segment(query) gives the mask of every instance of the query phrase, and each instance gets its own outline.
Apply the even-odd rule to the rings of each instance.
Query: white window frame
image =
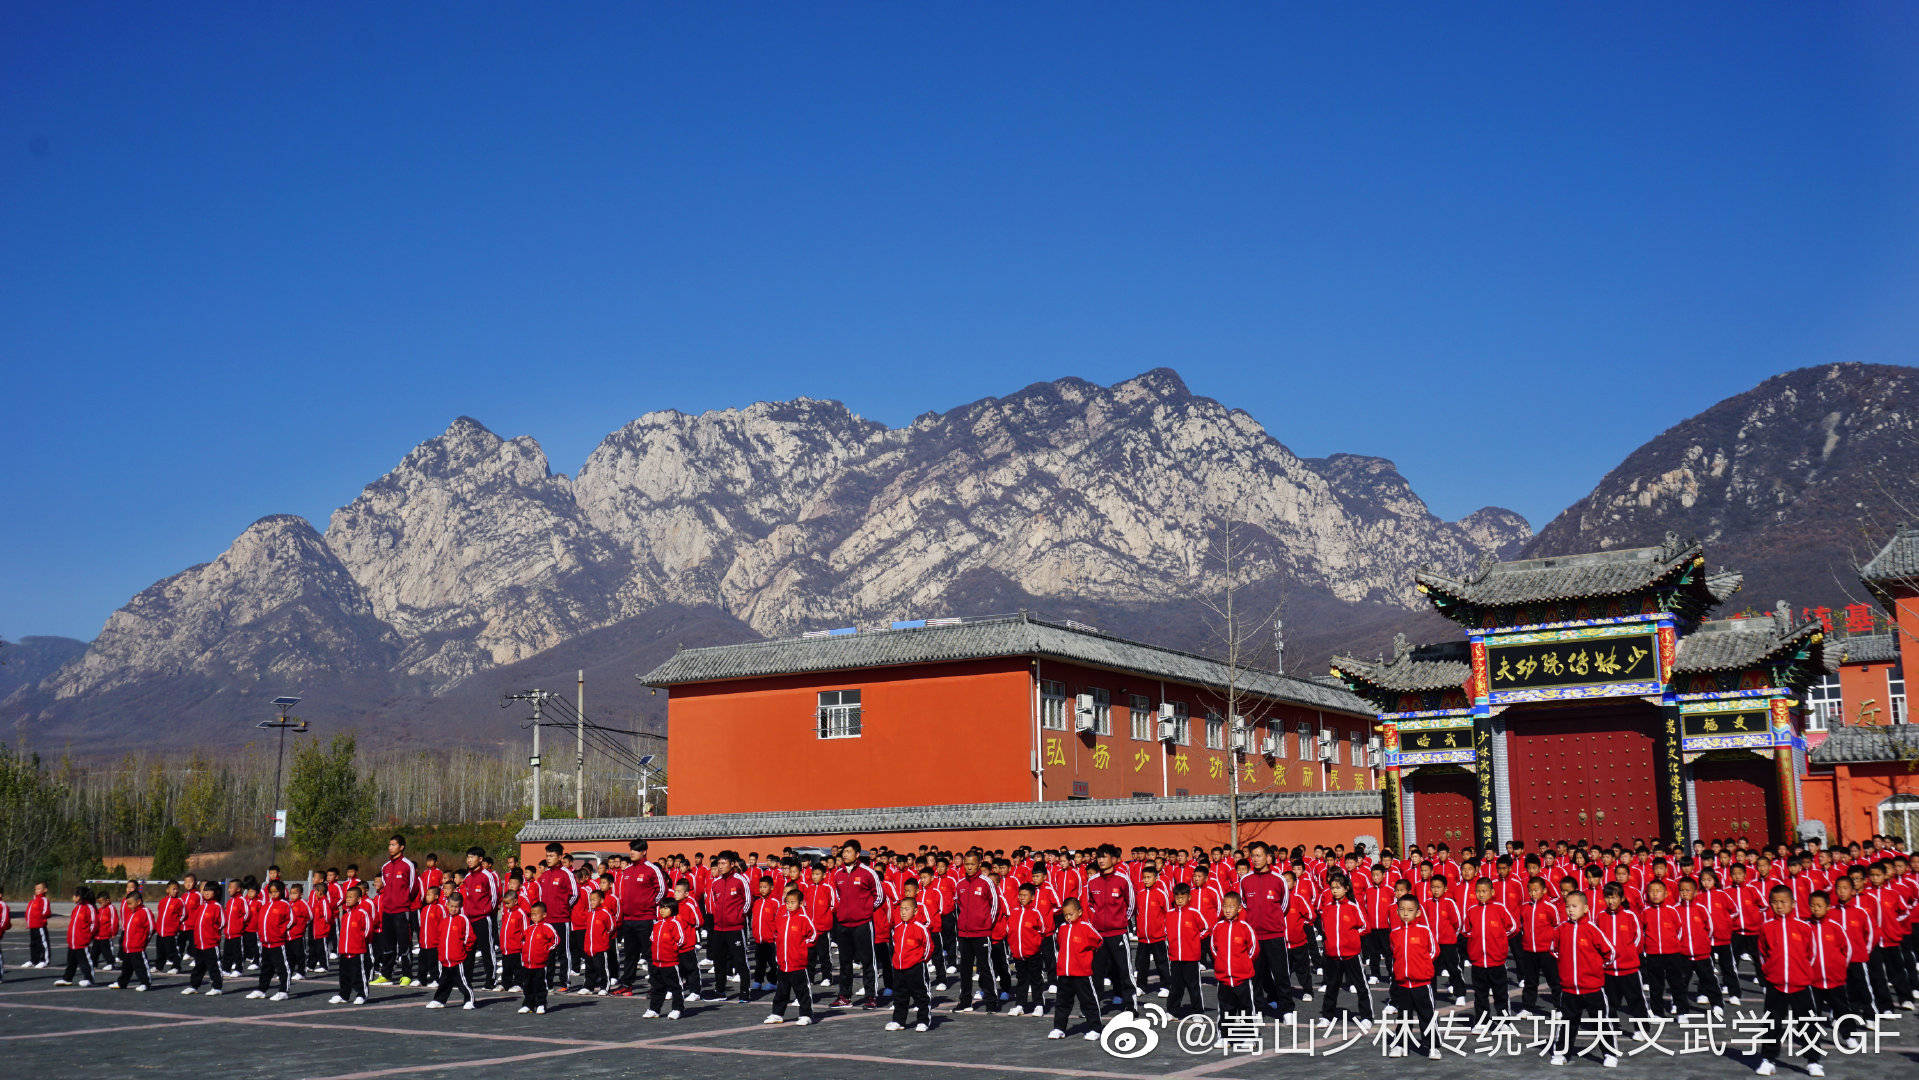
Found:
[[[1907,722],[1908,710],[1908,699],[1902,667],[1895,663],[1887,672],[1889,715],[1891,724],[1903,724]]]
[[[1188,704],[1181,702],[1169,702],[1173,709],[1174,735],[1174,743],[1178,745],[1190,745],[1191,740],[1190,723],[1190,714]]]
[[[1067,727],[1066,691],[1063,683],[1055,680],[1040,680],[1040,715],[1042,729],[1053,731],[1065,731]]]
[[[1271,756],[1276,760],[1282,760],[1288,757],[1287,748],[1288,742],[1284,728],[1283,721],[1273,720],[1268,723],[1268,731],[1274,738],[1274,751]]]
[[[1355,767],[1365,767],[1368,763],[1367,747],[1362,731],[1355,730],[1349,734],[1351,740],[1350,761],[1351,765]]]
[[[1836,674],[1827,673],[1817,682],[1810,684],[1807,691],[1806,730],[1810,732],[1827,731],[1831,726],[1843,722],[1843,704],[1840,680]]]
[[[834,739],[859,738],[862,732],[862,714],[861,691],[856,688],[819,692],[817,697],[816,728],[818,737],[823,740]]]
[[[1881,801],[1877,808],[1878,834],[1904,838],[1898,846],[1903,850],[1911,848],[1914,838],[1919,836],[1919,796],[1897,795]]]
[[[1297,723],[1298,753],[1299,760],[1306,762],[1317,761],[1315,738],[1311,724],[1301,721]]]
[[[1225,720],[1221,715],[1209,709],[1204,720],[1205,732],[1205,744],[1207,749],[1214,750],[1224,750],[1226,745]]]
[[[1096,687],[1088,690],[1093,699],[1094,717],[1095,721],[1094,734],[1109,737],[1112,733],[1112,715],[1110,690]]]
[[[1150,699],[1144,695],[1129,695],[1128,704],[1131,732],[1131,736],[1134,741],[1147,742],[1155,741],[1154,729],[1156,720]]]

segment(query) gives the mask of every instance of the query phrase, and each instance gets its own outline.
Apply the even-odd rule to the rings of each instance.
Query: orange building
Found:
[[[526,834],[588,843],[637,835],[667,841],[759,837],[771,849],[851,834],[898,849],[936,832],[943,847],[1011,847],[1054,840],[1076,844],[1097,836],[1141,844],[1228,837],[1226,796],[1238,785],[1246,817],[1274,842],[1346,844],[1378,832],[1380,808],[1368,706],[1343,688],[1114,637],[1087,627],[1019,616],[904,623],[763,642],[683,650],[641,679],[667,691],[672,815],[610,823],[537,823]]]
[[[1827,645],[1829,677],[1809,690],[1807,740],[1811,749],[1806,789],[1807,817],[1823,823],[1829,843],[1845,844],[1884,834],[1899,837],[1906,848],[1919,839],[1919,732],[1910,722],[1905,674],[1919,669],[1919,528],[1900,530],[1862,570],[1861,576],[1884,612],[1884,620],[1869,620],[1874,632],[1838,638]]]

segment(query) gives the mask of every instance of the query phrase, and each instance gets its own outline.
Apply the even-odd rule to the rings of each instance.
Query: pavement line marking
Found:
[[[184,1017],[180,1021],[173,1023],[156,1023],[125,1025],[86,1029],[73,1029],[60,1031],[14,1034],[0,1036],[0,1041],[22,1040],[76,1036],[88,1036],[151,1029],[202,1025],[219,1021]]]
[[[1159,1074],[1142,1074],[1043,1066],[955,1061],[813,1051],[791,1051],[673,1044],[659,1047],[643,1041],[636,1048],[766,1057],[830,1060],[920,1068],[942,1068],[1071,1077],[1104,1078],[1108,1080],[1157,1080]]]
[[[621,1048],[628,1044],[612,1044],[605,1046],[587,1046],[535,1051],[525,1054],[430,1064],[423,1064],[332,1075],[308,1080],[371,1080],[375,1078],[448,1069],[459,1069],[503,1065],[544,1058]],[[423,1032],[411,1032],[417,1035]]]
[[[335,1030],[410,1036],[449,1036],[460,1038],[541,1043],[584,1049],[609,1049],[626,1045],[619,1042],[486,1032],[469,1032],[428,1028],[404,1028],[354,1024],[335,1024],[304,1022],[278,1017],[194,1017],[185,1014],[147,1011],[112,1010],[73,1006],[26,1003],[16,1003],[6,1007],[82,1013],[174,1019],[174,1024],[139,1025],[143,1027],[162,1027],[186,1024],[225,1024],[286,1027],[320,1030]],[[319,1015],[352,1015],[318,1011]]]

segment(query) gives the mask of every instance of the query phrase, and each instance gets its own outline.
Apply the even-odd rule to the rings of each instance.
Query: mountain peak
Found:
[[[1191,392],[1179,374],[1173,368],[1161,366],[1114,384],[1110,389],[1117,398],[1147,397],[1159,400],[1177,400],[1192,397]]]

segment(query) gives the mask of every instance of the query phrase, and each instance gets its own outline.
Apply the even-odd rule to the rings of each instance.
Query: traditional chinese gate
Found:
[[[1695,802],[1699,815],[1697,835],[1706,839],[1747,837],[1755,846],[1768,847],[1773,843],[1777,810],[1772,793],[1775,787],[1774,762],[1746,751],[1722,751],[1700,759],[1693,764]]]
[[[1454,852],[1474,847],[1474,806],[1476,779],[1472,772],[1457,766],[1423,766],[1405,779],[1408,789],[1413,795],[1414,832],[1417,842],[1422,845],[1444,843]]]
[[[1620,702],[1599,706],[1568,708],[1514,707],[1505,714],[1509,733],[1509,753],[1515,837],[1530,846],[1539,841],[1584,840],[1603,845],[1662,837],[1656,768],[1659,726],[1659,710],[1643,702]]]

